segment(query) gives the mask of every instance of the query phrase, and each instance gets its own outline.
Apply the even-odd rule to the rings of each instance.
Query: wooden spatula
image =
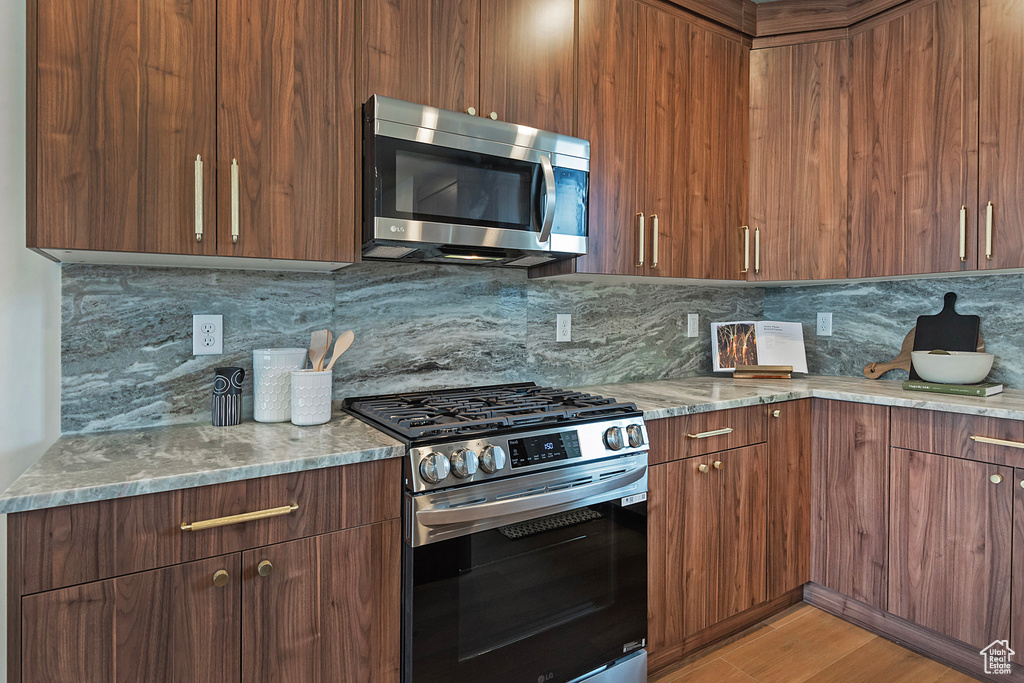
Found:
[[[330,362],[325,369],[329,371],[333,369],[334,365],[343,353],[345,353],[354,341],[354,333],[351,331],[347,331],[339,336],[335,344],[333,353]]]
[[[867,364],[862,372],[868,379],[878,379],[888,371],[897,369],[910,370],[912,358],[911,353],[914,349],[917,328],[915,326],[908,334],[902,344],[899,355],[890,362],[876,362]],[[979,333],[977,344],[977,352],[984,352],[985,348],[984,340]]]
[[[309,353],[312,370],[317,371],[322,371],[324,359],[329,348],[330,336],[329,330],[324,330],[312,332]]]

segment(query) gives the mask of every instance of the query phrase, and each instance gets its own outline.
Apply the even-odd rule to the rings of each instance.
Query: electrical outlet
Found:
[[[193,315],[193,355],[223,355],[223,315]]]
[[[571,314],[556,314],[556,342],[571,342]]]
[[[699,336],[699,314],[693,313],[688,314],[687,323],[687,337],[693,338]]]
[[[819,312],[817,315],[817,324],[816,326],[817,336],[832,336],[832,312]]]

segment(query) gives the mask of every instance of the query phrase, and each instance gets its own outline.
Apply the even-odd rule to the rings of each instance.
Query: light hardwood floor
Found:
[[[650,677],[650,683],[971,683],[973,679],[802,602],[752,627],[728,642],[698,653],[681,664]]]

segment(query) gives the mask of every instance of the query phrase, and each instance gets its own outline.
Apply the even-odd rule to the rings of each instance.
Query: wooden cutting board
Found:
[[[944,295],[944,307],[938,314],[919,316],[913,346],[913,351],[929,351],[939,349],[950,351],[976,351],[979,343],[980,317],[976,315],[962,315],[955,312],[956,293],[950,292]],[[911,365],[910,372],[911,379],[920,379]]]

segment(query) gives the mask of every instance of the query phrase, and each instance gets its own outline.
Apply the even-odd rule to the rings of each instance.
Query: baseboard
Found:
[[[676,664],[686,658],[767,618],[803,600],[803,592],[801,588],[797,588],[779,597],[755,606],[701,631],[686,637],[683,642],[649,654],[648,667],[651,674]]]
[[[853,599],[814,583],[804,585],[804,601],[816,607],[934,660],[938,661],[979,680],[1024,683],[1024,668],[1014,663],[1012,673],[1005,675],[984,675],[983,660],[977,648],[953,639],[862,602]]]

